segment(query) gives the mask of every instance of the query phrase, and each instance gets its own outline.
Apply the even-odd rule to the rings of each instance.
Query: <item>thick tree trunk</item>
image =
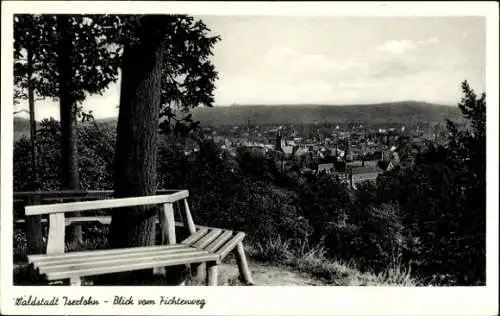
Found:
[[[32,83],[33,69],[33,55],[32,51],[29,47],[27,50],[27,69],[28,97],[30,120],[30,129],[32,174],[33,176],[31,185],[31,189],[36,191],[40,189],[39,177],[37,165],[36,138],[35,103],[33,81]],[[44,248],[41,219],[41,216],[27,216],[26,219],[27,245],[28,254],[38,254],[43,253]],[[39,198],[30,198],[27,204],[39,204]]]
[[[139,196],[154,195],[156,190],[156,179],[158,124],[160,105],[161,74],[163,50],[163,40],[157,36],[157,27],[154,22],[155,17],[143,17],[138,32],[139,42],[124,47],[123,58],[119,116],[117,128],[117,138],[115,160],[115,178],[114,183],[115,197]],[[156,207],[134,207],[125,209],[118,209],[113,212],[109,238],[109,244],[110,248],[153,245],[155,238],[155,225]]]
[[[61,15],[57,17],[57,23],[59,35],[58,52],[59,90],[60,112],[61,136],[61,189],[74,190],[80,190],[78,162],[77,131],[77,125],[75,109],[76,105],[76,101],[72,93],[73,67],[71,57],[73,47],[72,40],[72,35],[69,29],[69,22],[66,16]],[[74,247],[79,248],[82,244],[82,230],[80,225],[73,225],[70,230],[69,239],[69,243]],[[80,214],[74,212],[74,216],[79,216]]]

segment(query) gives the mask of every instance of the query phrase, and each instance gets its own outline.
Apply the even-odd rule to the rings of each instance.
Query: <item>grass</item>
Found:
[[[271,262],[285,266],[299,272],[303,272],[319,279],[327,285],[346,286],[414,286],[423,285],[419,281],[411,277],[410,270],[405,268],[402,264],[395,264],[390,266],[384,271],[378,274],[360,271],[355,261],[353,260],[346,262],[338,260],[333,260],[326,257],[326,250],[321,246],[308,247],[306,244],[292,249],[291,242],[277,237],[264,242],[251,244],[247,251],[251,258],[263,262]]]

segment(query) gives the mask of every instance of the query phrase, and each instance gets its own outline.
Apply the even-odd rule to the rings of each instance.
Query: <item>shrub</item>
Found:
[[[37,165],[40,183],[36,185],[31,161],[30,140],[23,137],[14,144],[14,157],[13,166],[15,191],[30,190],[37,186],[43,191],[56,190],[60,189],[59,179],[60,161],[60,129],[59,122],[52,119],[41,120],[37,133]],[[115,130],[108,126],[102,125],[85,124],[78,127],[78,144],[80,180],[82,189],[87,190],[112,189],[113,165],[115,138]]]

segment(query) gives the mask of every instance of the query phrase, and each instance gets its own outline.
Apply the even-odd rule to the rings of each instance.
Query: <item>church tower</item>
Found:
[[[275,149],[277,151],[283,151],[282,146],[283,141],[282,137],[281,132],[282,131],[278,130],[276,138]]]
[[[351,150],[351,144],[350,137],[347,137],[345,143],[346,148],[345,151],[345,157],[346,161],[352,161],[353,159],[352,153]]]

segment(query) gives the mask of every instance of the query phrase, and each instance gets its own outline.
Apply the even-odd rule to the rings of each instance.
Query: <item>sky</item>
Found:
[[[374,17],[212,16],[199,16],[215,34],[221,35],[222,40],[215,46],[213,60],[219,74],[215,94],[216,106],[224,106],[232,104],[292,104],[303,103],[347,105],[409,100],[415,100],[454,105],[461,99],[460,82],[467,79],[478,93],[485,90],[486,42],[485,17]],[[85,110],[92,110],[95,116],[99,118],[118,116],[119,80],[102,95],[91,96],[83,103]],[[50,100],[37,102],[37,119],[52,116],[58,120],[59,115],[57,103]],[[27,107],[25,103],[16,108]]]

